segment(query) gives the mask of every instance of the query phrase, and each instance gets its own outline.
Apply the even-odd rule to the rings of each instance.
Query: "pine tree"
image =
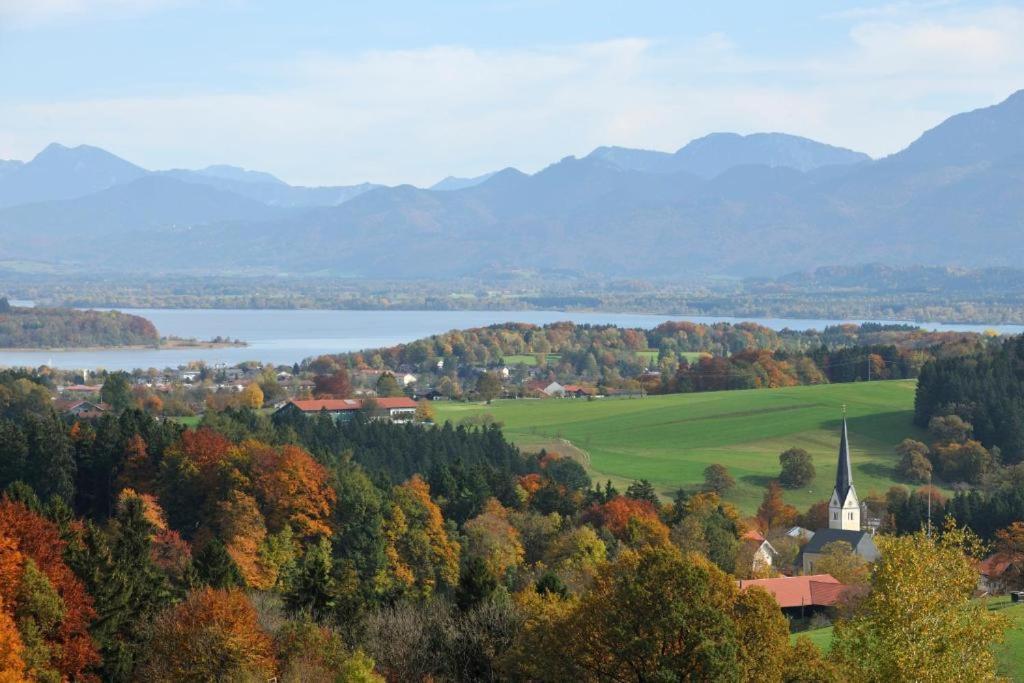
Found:
[[[240,586],[244,584],[240,571],[229,554],[224,544],[219,539],[214,538],[205,545],[195,556],[193,562],[196,573],[200,581],[214,588],[223,589]]]
[[[334,576],[330,542],[323,538],[318,542],[309,546],[301,559],[284,597],[287,605],[294,610],[307,610],[314,615],[325,615],[335,608],[339,594],[338,584]]]
[[[156,615],[171,603],[172,595],[167,578],[152,562],[150,551],[155,527],[146,517],[141,498],[124,498],[107,534],[90,524],[84,537],[83,548],[73,554],[75,571],[82,577],[93,598],[98,617],[90,631],[104,659],[100,671],[104,680],[129,681],[148,641],[149,626]]]

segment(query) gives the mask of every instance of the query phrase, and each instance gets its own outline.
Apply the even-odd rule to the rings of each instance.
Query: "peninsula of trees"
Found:
[[[0,302],[0,348],[31,348],[36,349],[155,345],[161,341],[153,322],[139,316],[110,311],[79,310],[66,308],[31,308],[11,306],[4,297]]]

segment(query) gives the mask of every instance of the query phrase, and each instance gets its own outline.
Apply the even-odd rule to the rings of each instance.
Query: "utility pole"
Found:
[[[868,354],[867,359],[867,381],[871,382],[871,359],[870,354]]]
[[[931,536],[931,475],[929,471],[928,478],[928,489],[927,520],[927,537],[930,538]]]

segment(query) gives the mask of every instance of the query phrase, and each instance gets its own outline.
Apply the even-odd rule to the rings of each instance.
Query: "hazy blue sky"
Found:
[[[995,103],[1024,85],[1024,8],[1019,3],[957,2],[866,3],[795,0],[736,2],[515,0],[468,2],[190,0],[0,0],[0,158],[30,158],[49,142],[96,144],[150,168],[195,167],[224,162],[270,171],[293,183],[409,182],[426,185],[448,174],[472,175],[510,165],[531,172],[567,154],[583,155],[602,143],[670,150],[711,131],[785,131],[879,155],[893,153],[951,113]]]

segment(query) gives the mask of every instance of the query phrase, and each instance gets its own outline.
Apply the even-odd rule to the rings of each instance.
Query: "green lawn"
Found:
[[[767,482],[779,474],[778,454],[790,447],[803,447],[811,453],[817,467],[817,479],[806,489],[786,492],[786,500],[802,508],[831,494],[842,406],[847,404],[855,484],[862,496],[872,491],[884,492],[894,483],[895,445],[905,437],[921,437],[920,431],[911,424],[915,382],[909,380],[879,382],[657,396],[640,399],[601,399],[593,401],[557,399],[495,401],[492,405],[457,403],[437,404],[438,419],[458,421],[473,413],[489,412],[504,424],[507,436],[525,449],[567,442],[581,450],[593,477],[600,479],[611,478],[618,486],[645,477],[667,496],[680,486],[700,484],[705,466],[717,462],[728,467],[738,485],[727,497],[747,513],[756,510]]]
[[[997,646],[996,652],[1000,674],[1014,681],[1024,681],[1024,603],[1011,603],[1008,597],[1000,597],[989,600],[989,609],[1000,610],[1011,619],[1011,627],[1007,630],[1004,642]],[[798,636],[806,636],[822,650],[827,652],[831,645],[833,627],[827,627],[792,635],[791,639],[794,643]]]
[[[504,356],[502,360],[504,364],[512,366],[517,365],[537,366],[537,354],[523,354],[521,355],[510,355]],[[554,366],[560,359],[560,354],[547,354],[547,363]]]

